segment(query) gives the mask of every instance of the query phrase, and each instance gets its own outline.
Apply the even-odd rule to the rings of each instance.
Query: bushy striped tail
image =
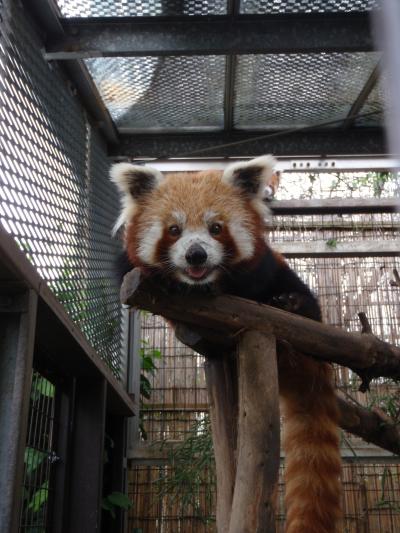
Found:
[[[336,533],[341,515],[341,485],[340,481],[341,463],[339,444],[338,419],[339,413],[333,383],[333,370],[330,364],[317,362],[311,358],[296,354],[296,358],[284,362],[284,368],[280,368],[280,381],[284,422],[285,475],[286,493],[285,497],[287,514],[286,525],[286,533]]]

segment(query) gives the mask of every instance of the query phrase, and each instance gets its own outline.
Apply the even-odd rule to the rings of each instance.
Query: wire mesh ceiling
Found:
[[[110,0],[57,0],[63,17],[112,17],[143,16],[206,15],[222,15],[227,13],[228,5],[228,0],[154,0],[150,1],[140,0],[120,0],[116,1]],[[240,0],[240,13],[245,14],[307,13],[316,12],[349,12],[366,11],[377,7],[379,0]]]
[[[380,58],[378,52],[365,52],[359,51],[296,53],[274,53],[251,55],[186,55],[126,57],[95,57],[84,60],[103,101],[120,133],[171,133],[233,130],[262,131],[313,126],[332,120],[345,120],[364,89]],[[112,17],[146,17],[173,16],[189,22],[190,16],[222,16],[232,12],[233,3],[226,0],[171,0],[122,0],[114,2],[109,0],[57,0],[63,18]],[[237,15],[251,15],[255,19],[264,15],[285,15],[324,13],[328,16],[337,13],[364,14],[378,6],[379,0],[240,0]],[[351,121],[356,127],[381,127],[384,104],[384,93],[380,83],[359,107],[358,114],[376,113],[368,118]],[[103,29],[109,23],[103,20]]]
[[[223,127],[223,113],[225,56],[193,56],[191,57],[171,57],[159,58],[155,57],[133,58],[106,58],[86,60],[86,64],[112,117],[119,128],[152,129],[218,129]]]

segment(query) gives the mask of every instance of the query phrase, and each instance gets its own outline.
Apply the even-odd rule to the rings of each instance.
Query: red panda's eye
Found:
[[[171,225],[168,230],[170,235],[176,237],[180,235],[181,233],[181,229],[176,225]]]
[[[221,233],[222,229],[222,228],[221,224],[217,223],[213,223],[210,227],[209,230],[212,235],[218,235]]]

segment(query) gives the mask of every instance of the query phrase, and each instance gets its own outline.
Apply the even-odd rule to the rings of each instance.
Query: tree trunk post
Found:
[[[275,501],[277,492],[280,458],[280,427],[278,375],[276,353],[276,340],[272,333],[268,335],[255,331],[248,331],[243,334],[238,346],[238,371],[239,399],[237,462],[236,476],[230,523],[229,533],[275,533]]]
[[[209,399],[211,426],[216,467],[217,491],[216,521],[218,533],[228,533],[234,488],[236,467],[235,460],[237,433],[237,390],[235,360],[230,354],[225,353],[220,357],[208,357],[205,366],[206,381]]]

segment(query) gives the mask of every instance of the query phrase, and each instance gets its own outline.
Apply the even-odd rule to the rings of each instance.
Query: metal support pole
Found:
[[[69,491],[69,510],[68,514],[69,522],[66,532],[74,533],[91,533],[100,532],[101,522],[101,509],[104,451],[105,425],[107,383],[105,379],[89,379],[80,378],[76,379],[73,424],[71,471]]]
[[[0,495],[0,531],[6,533],[13,533],[19,531],[19,521],[22,498],[22,487],[24,468],[24,454],[28,419],[35,331],[37,304],[37,294],[29,290],[21,294],[8,294],[0,293]]]
[[[128,373],[127,380],[128,392],[136,405],[136,416],[132,417],[128,419],[127,438],[127,448],[130,449],[137,447],[139,439],[139,427],[140,419],[139,415],[140,393],[140,361],[139,357],[140,343],[140,312],[136,310],[125,311],[128,315],[127,322],[127,329],[125,349],[127,350],[128,364]]]
[[[68,509],[66,487],[69,487],[70,473],[70,454],[72,409],[73,405],[74,391],[73,380],[69,379],[67,385],[63,384],[56,386],[55,425],[54,429],[55,441],[56,464],[52,471],[51,487],[54,489],[49,493],[50,502],[49,507],[51,514],[50,521],[52,533],[63,533],[65,530],[65,524],[67,521]]]

